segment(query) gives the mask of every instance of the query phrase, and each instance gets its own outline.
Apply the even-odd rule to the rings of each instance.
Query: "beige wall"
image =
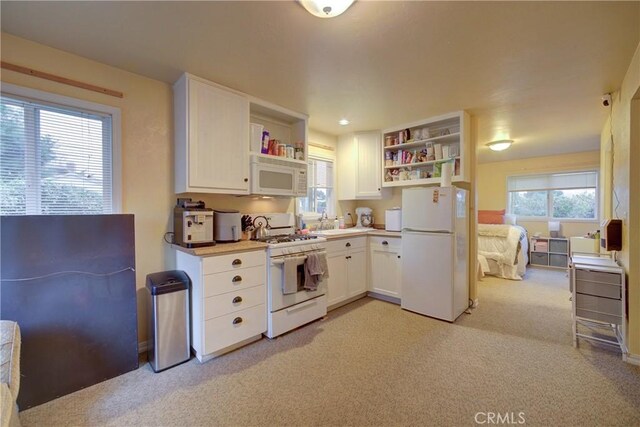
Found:
[[[600,153],[596,151],[589,151],[552,156],[531,158],[508,161],[494,162],[478,164],[478,210],[496,210],[507,209],[507,177],[513,175],[560,172],[584,169],[600,169]],[[562,233],[566,236],[581,236],[588,232],[597,230],[599,226],[599,221],[588,221],[584,222],[572,221],[562,221]],[[518,224],[526,228],[530,235],[540,232],[543,236],[548,234],[547,221],[518,221]]]
[[[613,94],[612,115],[603,128],[601,139],[601,154],[602,168],[607,171],[605,193],[602,200],[606,203],[603,211],[607,218],[623,218],[623,249],[617,253],[617,258],[627,271],[628,277],[629,318],[628,341],[629,350],[640,362],[640,185],[640,46],[639,44],[619,91]]]
[[[173,106],[172,89],[170,85],[7,34],[2,32],[1,46],[2,60],[88,83],[124,92],[124,99],[117,98],[9,71],[2,70],[1,81],[9,83],[120,108],[122,116],[122,199],[123,212],[135,214],[136,268],[136,279],[138,291],[138,319],[139,341],[146,341],[146,309],[143,296],[146,274],[173,268],[175,263],[173,252],[163,241],[164,232],[172,230],[172,209],[175,203],[173,149]],[[243,212],[276,212],[293,211],[293,199],[287,198],[264,200],[248,197],[238,197],[223,195],[190,194],[195,199],[204,200],[209,207],[238,209]]]

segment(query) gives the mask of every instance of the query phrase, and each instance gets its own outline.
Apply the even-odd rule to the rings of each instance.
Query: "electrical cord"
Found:
[[[620,204],[620,201],[615,188],[614,181],[614,170],[615,164],[614,160],[615,152],[615,146],[613,130],[613,118],[612,120],[613,101],[609,107],[610,111],[609,124],[610,131],[611,153],[611,183],[612,193],[615,200],[615,205],[613,209],[614,217],[619,220],[618,212],[617,211]]]
[[[123,269],[107,273],[95,273],[84,271],[64,271],[52,273],[45,275],[32,277],[13,279],[0,279],[0,281],[5,282],[17,282],[30,281],[42,279],[62,275],[73,274],[77,274],[93,276],[98,277],[105,277],[121,273],[126,271],[130,271],[135,272],[135,269],[131,267],[128,267]]]
[[[164,241],[169,244],[174,244],[175,242],[175,233],[173,232],[166,232],[163,237]],[[167,236],[170,235],[171,235],[171,240],[167,240]]]

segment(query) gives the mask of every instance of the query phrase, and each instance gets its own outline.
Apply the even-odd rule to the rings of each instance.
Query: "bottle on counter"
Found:
[[[336,216],[336,219],[334,221],[334,229],[338,229],[340,228],[339,224],[339,220]]]
[[[345,221],[343,216],[340,216],[338,220],[339,225],[338,228],[341,229],[345,229]]]

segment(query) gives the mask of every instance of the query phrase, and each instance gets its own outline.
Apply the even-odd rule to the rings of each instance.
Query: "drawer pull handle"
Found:
[[[234,259],[232,263],[233,266],[237,266],[242,264],[242,261],[239,259]]]
[[[243,301],[242,298],[243,297],[237,296],[234,299],[233,297],[232,303],[237,304],[237,303],[241,303]]]
[[[386,241],[382,241],[382,245],[388,245],[388,241],[384,240]]]
[[[351,243],[347,242],[345,246],[347,247],[351,247]]]
[[[234,318],[232,322],[234,325],[239,324],[243,322],[243,319],[241,317],[238,317]]]
[[[237,275],[232,278],[232,283],[237,283],[242,281],[242,277],[238,275]]]

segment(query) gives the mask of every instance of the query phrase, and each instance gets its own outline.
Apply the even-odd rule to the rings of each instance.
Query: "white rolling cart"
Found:
[[[611,258],[575,253],[571,259],[570,279],[572,295],[573,339],[574,346],[578,346],[578,339],[586,339],[618,347],[624,357],[628,351],[625,344],[626,324],[626,286],[624,269]],[[579,326],[583,327],[590,332],[585,334],[579,330]]]

